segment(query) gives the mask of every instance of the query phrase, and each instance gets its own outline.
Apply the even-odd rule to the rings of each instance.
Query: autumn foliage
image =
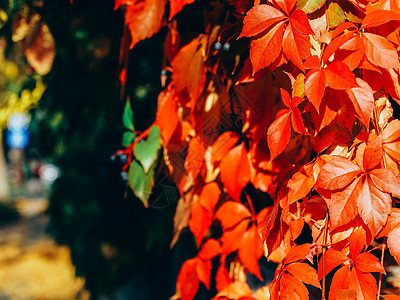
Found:
[[[125,153],[129,159],[123,169],[128,170],[128,181],[135,195],[147,206],[156,175],[161,171],[176,184],[180,194],[176,212],[173,245],[187,226],[196,239],[199,254],[183,263],[177,282],[174,299],[190,300],[194,298],[200,285],[216,290],[215,299],[308,299],[312,293],[323,299],[380,299],[385,249],[400,263],[400,210],[395,203],[400,195],[400,121],[393,116],[393,107],[400,105],[399,59],[400,3],[393,0],[338,0],[199,1],[191,0],[150,0],[136,1],[118,0],[115,6],[125,11],[125,22],[130,34],[124,36],[121,51],[121,84],[125,85],[127,49],[164,28],[168,29],[164,46],[163,91],[159,94],[156,120],[149,129],[141,133],[135,131],[129,103],[124,112],[124,123],[128,130],[124,135]],[[245,277],[250,273],[261,279],[260,259],[263,255],[269,260],[278,264],[273,281],[256,291],[250,288]],[[193,6],[202,10],[202,30],[184,30],[185,24],[180,24],[180,15],[190,13]],[[395,296],[381,295],[386,299],[400,299]]]

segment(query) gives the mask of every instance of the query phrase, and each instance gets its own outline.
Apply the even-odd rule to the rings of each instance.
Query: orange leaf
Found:
[[[198,259],[197,262],[196,266],[196,270],[199,280],[205,285],[207,289],[210,289],[210,281],[212,265],[210,260],[205,261]]]
[[[266,30],[272,25],[287,18],[282,12],[272,6],[263,4],[261,5],[256,5],[251,9],[247,13],[243,21],[243,28],[239,38],[243,36],[249,37],[258,35],[259,34]]]
[[[335,190],[344,188],[350,184],[354,179],[358,175],[362,172],[360,168],[355,164],[347,159],[339,156],[334,158],[323,166],[319,174],[315,187],[320,188],[331,190]]]
[[[346,255],[339,251],[331,249],[328,249],[325,253],[325,276],[335,268],[343,263],[347,262],[350,260],[349,259]],[[323,276],[322,262],[322,258],[321,256],[318,266],[318,279],[321,280]]]
[[[324,69],[324,73],[326,78],[326,84],[330,87],[334,89],[343,90],[350,89],[358,86],[354,74],[350,71],[349,67],[342,62],[338,61],[335,61],[330,64]]]
[[[365,54],[369,61],[376,66],[388,69],[395,68],[399,68],[400,66],[399,59],[395,48],[392,43],[383,37],[379,35],[371,33],[362,33],[362,39],[364,43],[365,49]]]
[[[264,251],[263,250],[261,239],[257,229],[254,225],[243,234],[240,245],[238,254],[241,261],[248,271],[257,276],[262,281],[262,277],[260,271],[259,263],[258,262]]]
[[[289,142],[291,130],[290,121],[290,111],[287,113],[283,114],[272,123],[268,129],[267,138],[269,148],[271,153],[270,158],[270,162],[277,156],[284,151]]]
[[[185,5],[193,3],[196,0],[170,0],[170,11],[169,20],[171,20],[176,14],[180,12]]]
[[[310,56],[310,50],[311,46],[309,36],[307,35],[301,34],[294,30],[291,22],[285,29],[283,40],[283,50],[286,56],[300,69],[304,72],[305,69],[301,59],[305,59]]]
[[[201,246],[200,245],[212,222],[212,212],[210,212],[201,206],[199,198],[198,197],[194,199],[192,204],[191,213],[189,221],[189,226],[191,231],[196,238],[197,242],[197,246]]]
[[[166,0],[155,0],[133,1],[124,0],[120,2],[123,6],[125,3],[127,6],[125,16],[125,22],[128,26],[131,34],[131,41],[130,48],[133,48],[136,44],[142,40],[150,37],[157,32],[158,32],[161,27],[166,3]]]
[[[347,224],[357,216],[357,206],[356,200],[358,196],[359,192],[359,186],[362,179],[358,178],[345,188],[336,192],[332,193],[331,197],[326,199],[329,207],[330,215],[330,221],[333,230],[340,226]]]
[[[376,169],[369,172],[369,175],[374,185],[379,189],[384,192],[393,194],[399,196],[400,196],[400,179],[391,171],[387,169]]]
[[[367,14],[365,18],[363,20],[361,25],[361,29],[380,26],[394,20],[399,21],[400,21],[400,14],[393,11],[387,10],[377,10]]]
[[[249,161],[247,155],[247,151],[243,142],[241,144],[233,148],[223,160],[221,161],[220,168],[221,181],[227,189],[229,195],[234,201],[239,201],[242,189],[246,186],[250,179],[250,168]]]
[[[214,161],[220,161],[227,155],[234,145],[238,142],[239,138],[238,134],[234,132],[230,131],[227,131],[220,135],[217,139],[212,146],[211,150],[211,154]]]
[[[357,268],[353,268],[350,272],[350,280],[349,287],[357,292],[357,295],[358,299],[376,299],[377,290],[377,286],[375,278],[369,273],[364,273],[360,272]]]
[[[285,265],[302,260],[305,260],[310,251],[310,244],[306,243],[298,246],[293,247],[287,254],[284,261]]]
[[[318,276],[314,268],[305,263],[293,263],[285,266],[286,271],[288,272],[296,278],[307,284],[312,285],[318,288],[320,288],[320,284],[318,278]]]
[[[353,231],[349,239],[349,247],[350,253],[352,258],[357,257],[364,249],[366,245],[366,236],[365,231],[361,228],[363,227],[356,227]]]
[[[251,42],[250,57],[253,69],[252,73],[253,75],[259,70],[270,65],[272,63],[277,59],[282,50],[282,47],[284,23],[283,22],[279,22],[269,31],[261,38]]]
[[[339,291],[343,290],[347,290],[349,289],[350,279],[350,266],[346,265],[335,272],[334,277],[333,275],[332,281],[329,292],[329,299],[336,300],[341,300],[340,295],[341,297],[341,291],[339,294]]]
[[[307,35],[309,34],[314,35],[314,33],[310,25],[309,20],[305,12],[301,10],[297,9],[299,10],[294,10],[290,16],[290,22],[295,30],[297,31],[301,34]]]
[[[179,92],[186,90],[191,98],[192,101],[196,101],[203,91],[206,78],[206,74],[204,66],[204,56],[205,36],[200,35],[188,44],[182,47],[171,63],[173,69],[172,82],[176,90]]]
[[[203,245],[198,255],[199,258],[203,260],[209,260],[214,257],[222,253],[222,250],[220,245],[217,241],[213,239],[208,239]]]
[[[185,159],[185,168],[190,175],[191,175],[194,180],[197,176],[200,172],[204,164],[205,150],[205,146],[202,140],[199,138],[194,137],[190,141],[188,146],[187,155]]]
[[[199,199],[200,205],[211,213],[213,213],[216,205],[218,203],[221,192],[216,182],[212,182],[210,183],[205,185],[202,190],[199,196]]]
[[[392,200],[390,195],[381,191],[377,188],[375,186],[369,178],[363,178],[363,182],[361,187],[359,196],[357,198],[357,205],[359,214],[364,222],[370,230],[373,238],[382,229],[386,222],[391,211],[391,204]]]
[[[382,265],[376,257],[370,253],[366,252],[364,252],[360,254],[354,259],[354,263],[357,268],[363,273],[378,272],[386,274],[384,267]]]
[[[218,210],[215,215],[216,218],[220,221],[223,228],[225,230],[229,229],[235,226],[244,219],[246,218],[250,218],[251,214],[247,208],[242,204],[237,202],[229,201],[223,204]]]
[[[196,294],[198,289],[199,281],[196,270],[196,266],[199,259],[195,258],[191,259],[185,261],[182,266],[179,273],[177,280],[177,292],[182,300],[192,300]]]
[[[353,105],[355,111],[359,117],[360,121],[365,125],[368,130],[369,128],[370,117],[372,116],[374,106],[375,101],[373,95],[373,91],[371,87],[366,82],[359,78],[356,78],[356,81],[359,86],[350,89],[346,91]]]
[[[174,93],[168,90],[165,92],[160,93],[158,100],[158,107],[156,117],[156,123],[159,128],[164,142],[164,146],[167,146],[173,135],[177,126],[179,121],[177,113],[176,100]]]
[[[326,83],[325,74],[323,71],[319,70],[312,70],[306,74],[305,83],[304,90],[305,88],[305,94],[309,100],[314,106],[319,113],[319,111],[321,102],[325,91]]]
[[[308,299],[308,293],[307,289],[302,282],[298,279],[286,273],[283,273],[280,280],[280,298],[283,299]]]

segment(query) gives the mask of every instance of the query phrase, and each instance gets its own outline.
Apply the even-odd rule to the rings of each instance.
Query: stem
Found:
[[[326,272],[325,255],[326,250],[327,246],[328,226],[328,211],[327,209],[325,216],[325,220],[324,235],[323,237],[324,243],[322,246],[322,271],[323,275],[322,280],[322,296],[321,300],[326,300],[325,293],[326,295],[326,280],[325,276]]]
[[[382,279],[383,273],[380,273],[379,278],[378,287],[377,296],[377,300],[381,299],[380,298],[381,291],[382,285]],[[386,245],[386,237],[385,239],[382,246],[381,253],[381,264],[383,265],[384,260],[384,256]]]

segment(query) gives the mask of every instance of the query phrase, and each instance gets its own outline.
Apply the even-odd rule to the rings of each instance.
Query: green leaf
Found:
[[[301,9],[302,10],[307,14],[314,12],[323,6],[326,1],[327,0],[299,0],[296,7],[297,9]]]
[[[123,114],[123,123],[126,128],[133,131],[135,130],[133,122],[133,113],[129,100],[126,103]]]
[[[136,138],[136,136],[133,132],[129,131],[128,131],[124,133],[122,139],[122,143],[124,147],[128,147]]]
[[[140,162],[144,169],[147,174],[156,159],[157,159],[158,151],[161,146],[160,131],[158,127],[154,126],[151,130],[148,136],[146,141],[142,140],[134,147],[134,154],[136,158]]]
[[[153,168],[146,174],[143,168],[137,160],[133,160],[130,166],[128,176],[128,182],[134,193],[143,203],[147,207],[150,194],[151,194],[154,183],[154,179]]]
[[[329,24],[330,27],[335,27],[345,22],[345,16],[343,11],[341,7],[336,3],[331,3],[328,8],[327,13]]]

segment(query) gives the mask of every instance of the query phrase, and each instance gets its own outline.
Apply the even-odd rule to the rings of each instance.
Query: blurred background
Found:
[[[125,102],[120,100],[121,88],[118,81],[120,44],[123,30],[123,12],[114,10],[114,1],[98,0],[61,0],[25,1],[0,0],[0,122],[1,130],[0,157],[0,299],[167,299],[173,295],[177,275],[182,261],[194,254],[195,246],[191,236],[185,234],[173,250],[169,250],[176,201],[169,201],[167,205],[145,209],[141,202],[132,195],[126,184],[126,175],[122,173],[123,157],[112,155],[123,147],[121,141],[123,132],[122,115]],[[154,120],[158,94],[161,88],[159,80],[162,61],[162,45],[166,32],[162,31],[153,38],[142,42],[130,54],[126,93],[132,100],[136,130],[145,130]]]

